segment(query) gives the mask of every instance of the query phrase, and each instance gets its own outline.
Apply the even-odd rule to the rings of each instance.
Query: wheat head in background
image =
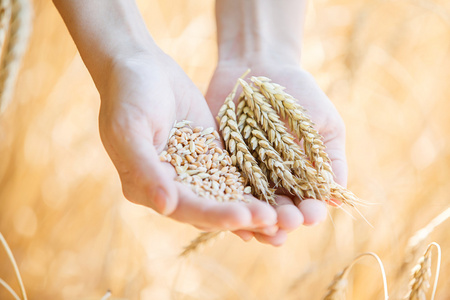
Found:
[[[400,299],[408,293],[410,272],[430,241],[440,243],[442,250],[442,266],[435,299],[446,300],[450,292],[450,241],[448,235],[449,221],[443,222],[418,245],[415,257],[407,259],[406,249],[410,237],[449,207],[450,181],[450,117],[450,86],[450,2],[443,0],[383,1],[320,0],[309,2],[301,65],[313,75],[342,115],[347,129],[347,152],[349,168],[349,189],[372,205],[361,211],[373,225],[373,229],[359,218],[353,220],[341,210],[330,210],[331,218],[319,226],[302,228],[291,233],[285,246],[274,248],[253,242],[245,243],[230,234],[185,260],[177,257],[185,245],[198,235],[198,230],[175,222],[127,202],[122,196],[119,179],[100,141],[97,123],[99,96],[60,17],[50,1],[35,0],[34,5],[33,33],[18,76],[13,100],[0,117],[0,229],[15,255],[29,299],[101,299],[110,288],[112,299],[321,299],[335,274],[360,253],[375,252],[385,265],[391,299]],[[214,0],[142,1],[138,4],[157,43],[180,64],[201,90],[205,91],[217,58],[215,42]],[[383,299],[378,266],[364,261],[354,266],[348,276],[347,299]],[[0,251],[0,277],[18,291],[13,271],[4,252]],[[0,289],[0,299],[8,299],[8,293]]]

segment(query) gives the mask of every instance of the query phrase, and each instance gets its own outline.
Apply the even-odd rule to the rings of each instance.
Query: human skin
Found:
[[[346,187],[347,177],[347,166],[345,154],[345,129],[343,121],[334,106],[309,73],[302,69],[300,64],[303,29],[307,1],[289,0],[278,1],[264,0],[216,0],[216,11],[217,33],[219,60],[206,95],[207,100],[213,115],[217,113],[227,94],[233,87],[237,80],[247,69],[251,69],[250,75],[257,75],[269,77],[275,82],[287,88],[287,92],[294,96],[307,111],[315,124],[316,128],[323,137],[327,152],[332,162],[332,168],[336,176],[335,181]],[[288,196],[279,196],[280,205],[276,208],[279,221],[278,225],[279,229],[275,235],[270,236],[254,235],[260,242],[282,244],[286,237],[286,232],[293,230],[301,223],[311,225],[319,223],[326,218],[326,210],[324,202],[312,199],[301,201],[296,197]],[[248,231],[238,231],[241,237],[248,240],[252,237],[252,233]]]
[[[53,0],[63,18],[86,66],[90,73],[100,94],[101,102],[99,125],[102,141],[120,176],[124,195],[131,202],[149,207],[175,220],[186,223],[206,231],[231,230],[246,241],[254,236],[261,242],[276,245],[284,243],[287,232],[299,227],[302,223],[311,224],[321,222],[327,214],[323,203],[315,200],[306,200],[301,203],[311,203],[306,210],[291,197],[280,195],[277,199],[280,205],[274,208],[261,201],[252,201],[248,203],[217,203],[197,196],[186,186],[174,180],[176,174],[170,165],[159,161],[158,154],[164,149],[168,134],[175,120],[196,120],[195,125],[217,128],[214,118],[218,107],[234,83],[228,79],[240,77],[243,68],[252,67],[255,74],[265,74],[280,83],[294,85],[302,81],[302,72],[297,61],[295,67],[289,63],[295,60],[293,51],[286,59],[286,63],[276,66],[270,63],[265,66],[258,64],[269,57],[277,61],[279,53],[270,48],[259,51],[254,61],[248,60],[248,56],[255,52],[247,52],[254,43],[250,36],[245,36],[246,48],[234,52],[236,47],[230,41],[235,38],[235,31],[230,31],[226,39],[227,30],[220,26],[221,17],[231,17],[229,8],[218,0],[217,9],[220,59],[207,93],[208,103],[197,88],[177,64],[158,47],[151,36],[134,1],[122,0]],[[282,66],[291,67],[296,79],[292,82],[285,81]],[[282,8],[288,11],[299,8],[295,1],[286,1]],[[295,45],[296,31],[285,39]],[[296,13],[297,17],[305,13],[302,5]],[[324,115],[329,114],[330,109],[316,109]],[[313,114],[315,105],[305,105]],[[261,6],[257,13],[264,13],[267,7]],[[322,96],[323,104],[329,105],[328,99]],[[268,5],[269,1],[261,1],[261,5]],[[321,91],[314,86],[313,92]],[[234,5],[240,5],[234,1],[229,2]],[[226,46],[232,46],[228,52]]]

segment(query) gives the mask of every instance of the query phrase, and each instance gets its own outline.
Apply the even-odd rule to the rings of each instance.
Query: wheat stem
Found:
[[[1,285],[13,296],[15,300],[20,300],[20,298],[16,293],[11,287],[11,286],[7,284],[4,280],[0,278],[0,285]]]
[[[0,231],[0,241],[4,248],[7,254],[9,259],[13,266],[15,273],[17,279],[20,287],[23,300],[27,300],[27,296],[26,294],[24,285],[20,274],[19,269],[15,260],[13,254],[6,241],[2,233]]]
[[[386,275],[384,267],[382,262],[378,255],[372,252],[367,252],[359,255],[346,267],[340,272],[336,275],[333,281],[330,285],[328,289],[327,293],[324,298],[324,300],[331,300],[346,299],[342,298],[344,294],[344,290],[347,286],[347,284],[342,284],[353,266],[361,259],[366,256],[373,257],[377,262],[380,268],[383,283],[384,299],[387,300],[389,299]]]
[[[218,232],[204,232],[198,235],[195,239],[191,241],[189,245],[185,247],[180,256],[186,256],[195,251],[200,247],[210,241],[214,238],[218,237],[222,232],[220,231],[216,231]]]

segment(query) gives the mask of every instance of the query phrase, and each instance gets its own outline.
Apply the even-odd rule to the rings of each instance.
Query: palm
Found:
[[[258,203],[248,205],[241,203],[219,203],[198,197],[186,186],[174,181],[175,171],[169,164],[159,162],[158,155],[165,147],[169,133],[175,120],[192,120],[196,126],[217,127],[203,96],[178,65],[166,56],[164,61],[139,57],[115,68],[106,89],[100,89],[102,100],[100,115],[100,131],[104,145],[119,173],[126,198],[133,202],[150,207],[175,219],[206,230],[239,229],[245,227],[273,225],[277,220],[273,209]]]
[[[327,97],[318,86],[312,76],[297,66],[278,66],[261,64],[253,68],[249,76],[253,75],[269,77],[275,82],[286,87],[288,92],[300,101],[298,102],[306,108],[316,126],[316,129],[323,135],[328,154],[332,161],[332,166],[338,182],[344,185],[346,184],[347,171],[344,150],[344,128],[343,123],[336,109]],[[206,96],[208,104],[213,114],[217,113],[225,98],[231,90],[237,79],[246,71],[246,67],[238,67],[234,65],[221,65],[216,70],[213,76]],[[298,199],[292,197],[288,198],[283,196],[279,196],[279,201],[286,205],[282,208],[289,214],[294,214],[294,210],[298,209],[293,205],[296,203],[303,216],[305,224],[314,224],[319,222],[326,217],[326,211],[323,204],[318,201],[312,200],[308,200],[298,203]],[[289,218],[278,215],[279,222],[289,222]]]
[[[346,186],[347,174],[347,170],[344,150],[345,136],[345,130],[343,122],[335,107],[317,84],[311,75],[297,66],[287,66],[259,65],[253,68],[250,76],[265,76],[270,78],[274,82],[286,87],[288,93],[295,97],[299,102],[305,108],[312,119],[316,128],[323,137],[327,148],[326,150],[332,161],[333,170],[336,175],[336,181],[342,185]],[[217,113],[224,99],[235,83],[237,78],[243,74],[246,68],[232,67],[219,67],[216,71],[211,81],[210,87],[207,94],[207,101],[213,114]]]

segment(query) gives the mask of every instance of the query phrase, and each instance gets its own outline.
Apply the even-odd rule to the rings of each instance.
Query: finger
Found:
[[[178,221],[187,223],[204,228],[209,228],[209,230],[235,230],[252,226],[252,214],[248,208],[244,203],[234,202],[219,202],[195,195],[190,189],[189,187],[184,184],[176,182],[175,183],[179,197],[178,206],[170,216],[172,218]]]
[[[252,215],[252,220],[253,228],[269,227],[277,224],[277,214],[274,208],[270,205],[251,196],[250,202],[246,204]]]
[[[333,171],[335,175],[335,181],[342,186],[346,187],[347,183],[348,173],[348,169],[345,151],[345,134],[344,129],[339,133],[331,139],[326,139],[324,142],[326,149],[326,151],[331,161],[331,166]]]
[[[275,199],[278,205],[275,208],[277,215],[279,228],[289,232],[299,227],[304,222],[304,218],[302,214],[298,208],[294,204],[292,199],[286,196],[282,195],[277,195]]]
[[[253,237],[254,235],[251,231],[245,230],[238,230],[231,232],[241,238],[242,240],[246,242],[250,241]]]
[[[166,215],[172,213],[175,209],[177,205],[177,195],[176,190],[173,185],[173,177],[171,173],[166,171],[165,167],[159,160],[157,151],[153,145],[151,136],[135,134],[130,131],[125,134],[116,134],[113,143],[113,154],[111,157],[117,168],[121,179],[123,192],[126,198],[135,203],[149,207],[162,214]]]
[[[301,201],[298,205],[298,207],[304,218],[303,224],[311,226],[316,225],[325,220],[327,216],[327,210],[326,205],[323,201],[312,199],[306,199]]]
[[[283,244],[284,244],[287,239],[287,232],[283,230],[279,230],[275,235],[271,236],[266,235],[259,233],[255,233],[254,235],[256,239],[260,242],[265,244],[269,244],[277,247],[282,245]]]

